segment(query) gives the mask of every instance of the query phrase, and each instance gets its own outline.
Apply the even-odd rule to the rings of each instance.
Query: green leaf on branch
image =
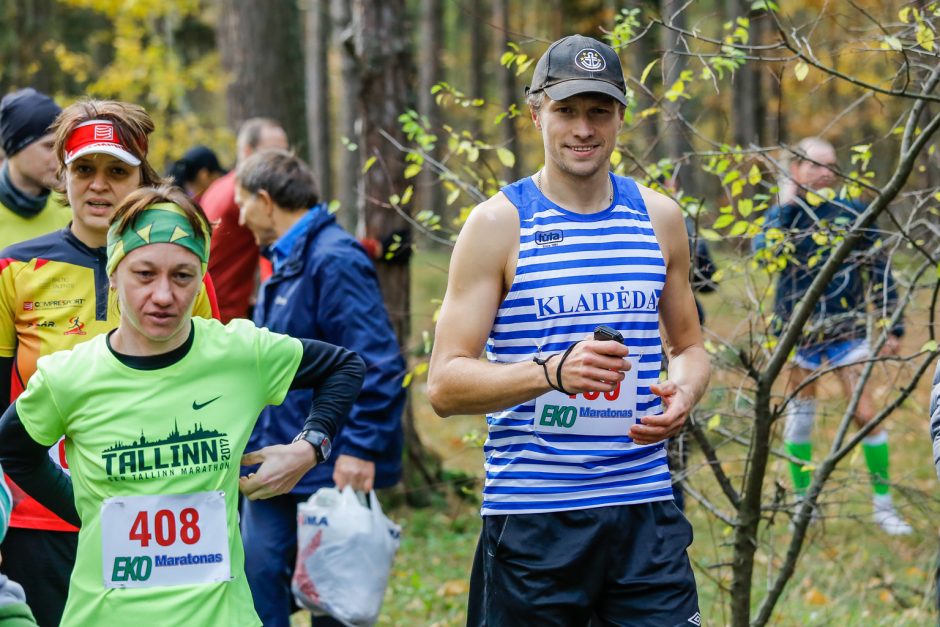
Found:
[[[929,340],[924,343],[920,350],[923,352],[935,352],[938,348],[938,342],[935,340]]]
[[[364,174],[368,172],[375,163],[377,159],[377,156],[373,156],[367,159],[362,168],[362,173]]]
[[[723,214],[717,218],[712,227],[716,229],[721,229],[727,227],[735,221],[735,217],[730,214]]]
[[[762,179],[761,171],[756,165],[752,165],[752,166],[748,173],[747,179],[749,184],[753,186],[757,185]]]
[[[928,51],[934,51],[934,44],[935,36],[933,31],[925,22],[918,21],[916,29],[916,39],[918,44],[924,49]]]
[[[711,229],[703,228],[698,232],[700,236],[707,241],[714,242],[722,241],[723,237],[716,231]]]
[[[901,51],[903,48],[902,44],[899,38],[892,36],[886,36],[882,45],[882,49],[888,49],[897,51]]]
[[[720,413],[716,413],[709,418],[707,422],[707,428],[709,431],[713,431],[721,425],[721,421],[722,417]]]
[[[498,159],[503,166],[507,168],[510,168],[514,166],[516,160],[515,156],[512,151],[504,147],[500,147],[496,149]]]
[[[757,0],[751,3],[751,10],[755,11],[760,10],[765,10],[769,12],[775,12],[779,10],[777,3],[771,0]]]
[[[404,173],[404,178],[408,179],[412,178],[416,176],[420,173],[422,169],[421,165],[414,163],[412,163],[405,168]]]
[[[413,185],[409,185],[404,191],[402,195],[401,202],[402,205],[405,205],[409,203],[413,195],[414,189]]]
[[[655,59],[646,66],[641,75],[640,79],[640,83],[644,84],[654,66],[658,63],[659,59]]]
[[[742,235],[748,230],[749,224],[748,222],[743,220],[738,220],[734,225],[729,232],[729,237],[737,237]]]

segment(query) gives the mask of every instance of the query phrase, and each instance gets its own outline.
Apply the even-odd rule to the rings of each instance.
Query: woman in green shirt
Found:
[[[252,500],[287,492],[309,469],[329,455],[330,444],[357,395],[363,375],[362,361],[352,352],[327,344],[275,334],[239,319],[225,326],[217,321],[192,317],[192,308],[208,261],[209,229],[202,211],[177,188],[145,188],[130,194],[119,207],[109,229],[107,272],[121,308],[119,328],[69,350],[42,358],[26,390],[0,419],[0,462],[13,479],[59,516],[81,525],[76,563],[62,625],[128,624],[144,620],[153,625],[260,625],[245,578],[236,504],[238,487]],[[315,388],[314,402],[303,430],[293,443],[268,447],[241,457],[261,408],[280,403],[291,388]],[[51,463],[45,448],[64,435],[72,480]],[[239,480],[239,463],[261,464],[255,473]]]

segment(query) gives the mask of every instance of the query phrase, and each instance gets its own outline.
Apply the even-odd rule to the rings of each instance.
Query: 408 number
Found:
[[[139,541],[142,547],[148,547],[152,538],[158,545],[166,547],[175,543],[178,535],[180,540],[185,544],[191,545],[196,543],[200,540],[201,532],[198,526],[199,514],[195,508],[186,508],[180,511],[178,521],[173,511],[166,509],[159,510],[153,515],[152,524],[149,511],[140,511],[136,517],[129,533],[129,540]]]

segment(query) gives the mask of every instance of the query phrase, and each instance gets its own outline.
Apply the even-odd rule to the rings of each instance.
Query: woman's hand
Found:
[[[260,464],[257,471],[239,480],[239,490],[251,500],[265,499],[288,493],[310,469],[316,465],[316,454],[313,447],[307,441],[300,441],[285,445],[273,445],[243,455],[240,462],[243,466]]]

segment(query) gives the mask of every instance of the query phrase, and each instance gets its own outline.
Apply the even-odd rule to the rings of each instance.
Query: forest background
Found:
[[[436,311],[444,291],[450,246],[472,207],[500,187],[541,167],[541,143],[529,123],[522,93],[536,59],[555,38],[576,32],[603,39],[619,50],[628,78],[631,103],[611,168],[654,186],[664,177],[677,183],[671,192],[717,259],[719,292],[703,296],[707,347],[714,361],[713,383],[688,428],[689,463],[676,474],[684,484],[697,540],[690,551],[700,586],[704,624],[921,625],[937,622],[932,608],[938,504],[927,426],[928,378],[938,354],[933,315],[940,285],[940,180],[933,132],[940,126],[937,3],[924,1],[802,0],[774,1],[451,0],[8,0],[0,5],[0,92],[33,85],[65,105],[83,94],[144,104],[157,123],[150,160],[165,169],[191,145],[207,144],[232,165],[235,128],[249,116],[273,116],[285,126],[295,150],[313,165],[325,197],[350,232],[385,242],[385,257],[377,262],[384,295],[410,365],[405,381],[412,391],[406,420],[407,474],[393,515],[404,522],[403,543],[383,612],[383,624],[461,625],[478,516],[484,422],[480,416],[442,420],[433,415],[422,392]],[[862,382],[872,386],[895,443],[892,480],[899,508],[917,530],[908,538],[887,538],[869,520],[867,479],[857,446],[863,434],[847,428],[857,395],[845,400],[824,375],[811,499],[822,504],[823,520],[815,524],[790,494],[778,419],[787,406],[784,365],[816,301],[865,229],[877,228],[902,290],[897,310],[870,316],[870,338],[877,347],[892,317],[908,321],[900,357],[870,360]],[[840,155],[839,182],[828,194],[836,200],[865,199],[868,208],[855,223],[815,233],[822,250],[816,280],[780,338],[767,333],[774,276],[788,260],[785,251],[756,260],[749,249],[767,208],[776,202],[796,140],[815,134],[831,140]]]

